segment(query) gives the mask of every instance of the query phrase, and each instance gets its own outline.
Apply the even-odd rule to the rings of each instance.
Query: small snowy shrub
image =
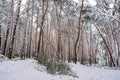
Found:
[[[53,74],[57,73],[56,72],[55,65],[56,64],[51,61],[50,61],[48,62],[47,63],[46,68],[48,73]]]
[[[47,58],[42,54],[39,54],[36,58],[36,59],[38,62],[39,63],[46,66],[47,62]]]
[[[71,70],[70,68],[67,64],[63,63],[57,63],[55,66],[56,70],[58,73],[59,74],[65,74],[65,75],[69,73]]]
[[[17,54],[12,54],[12,58],[18,58],[19,56],[19,54],[15,53]]]
[[[54,62],[50,61],[48,62],[47,63],[47,67],[46,65],[47,69],[47,72],[51,74],[63,74],[67,75],[71,70],[69,66],[64,63]]]
[[[71,70],[69,66],[67,64],[56,61],[52,59],[48,60],[46,56],[42,54],[39,54],[36,59],[38,62],[39,63],[45,66],[46,66],[47,72],[51,74],[63,74],[67,75]]]

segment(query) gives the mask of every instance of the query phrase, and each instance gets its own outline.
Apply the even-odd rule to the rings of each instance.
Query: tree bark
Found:
[[[77,63],[77,47],[80,35],[81,24],[82,12],[84,5],[84,0],[82,0],[82,4],[80,10],[79,22],[78,27],[78,31],[77,38],[75,42],[74,49],[74,55],[75,53],[74,58],[74,63]]]
[[[16,15],[16,17],[14,26],[12,38],[11,44],[9,45],[9,49],[8,52],[9,50],[8,57],[9,58],[11,59],[13,50],[13,47],[15,39],[16,31],[18,22],[20,10],[21,4],[21,0],[19,0],[17,8],[16,12],[17,10]]]
[[[106,41],[98,27],[95,28],[98,30],[98,31],[103,40],[104,44],[105,44],[108,51],[110,58],[111,63],[112,61],[113,66],[116,66],[112,57],[112,54],[108,46]]]

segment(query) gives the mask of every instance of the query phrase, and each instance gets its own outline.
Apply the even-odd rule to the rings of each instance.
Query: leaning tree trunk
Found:
[[[40,30],[38,42],[37,52],[39,53],[40,52],[40,48],[41,40],[42,38],[42,44],[41,48],[43,49],[41,49],[44,54],[44,33],[43,29],[45,16],[47,12],[48,8],[48,0],[47,0],[46,4],[47,2],[45,12],[44,11],[44,2],[46,1],[42,0],[42,20],[40,24]]]
[[[13,14],[13,8],[14,10],[13,6],[14,4],[13,0],[11,0],[11,4],[9,14],[8,12],[9,15],[9,19],[11,20],[8,21],[7,32],[6,30],[5,40],[3,44],[3,47],[2,54],[8,56],[4,53],[6,53],[6,49],[8,40],[9,31],[12,25],[10,24],[12,24]],[[2,3],[4,6],[5,2],[3,0]],[[3,7],[3,8],[4,8],[5,7]]]
[[[96,28],[98,31],[100,35],[103,40],[104,43],[108,51],[110,58],[111,63],[112,61],[113,66],[116,66],[113,59],[112,54],[109,47],[107,43],[100,30],[96,25]]]
[[[11,58],[13,50],[13,47],[15,39],[16,31],[18,22],[20,10],[21,4],[21,0],[19,0],[17,8],[16,12],[17,10],[16,15],[15,22],[13,30],[12,40],[10,45],[9,46],[9,51],[8,49],[9,54],[8,52],[8,58],[12,59]]]

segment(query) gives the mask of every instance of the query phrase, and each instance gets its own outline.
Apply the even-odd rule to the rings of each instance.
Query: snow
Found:
[[[79,3],[79,1],[77,0],[73,0],[77,3]]]
[[[93,7],[94,5],[95,7],[97,3],[96,0],[88,0],[89,4]],[[79,0],[73,0],[74,2],[79,3]],[[86,3],[86,1],[83,2]]]
[[[76,64],[70,63],[69,64],[72,70],[78,77],[69,76],[65,75],[53,75],[49,74],[45,71],[45,67],[41,65],[37,64],[37,61],[29,59],[25,60],[9,60],[0,62],[0,80],[120,80],[120,70],[108,69],[101,68],[95,67],[85,66],[78,64],[80,63]]]
[[[96,67],[92,67],[80,65],[76,65],[72,64],[73,68],[71,69],[74,70],[78,75],[81,80],[120,80],[120,70],[113,70],[101,68]]]
[[[91,5],[91,6],[95,6],[97,4],[96,0],[88,0]]]
[[[112,4],[109,4],[109,7],[112,8],[114,7],[114,4],[110,3]]]
[[[1,54],[0,55],[0,62],[7,60],[7,58]]]

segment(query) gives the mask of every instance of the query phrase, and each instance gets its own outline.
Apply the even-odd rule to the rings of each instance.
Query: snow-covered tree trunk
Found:
[[[9,46],[8,53],[8,57],[11,58],[12,57],[13,47],[15,39],[17,26],[18,24],[19,17],[21,5],[21,0],[19,0],[18,3],[16,11],[15,23],[13,27],[13,30],[12,39]]]
[[[79,20],[78,25],[78,31],[77,38],[75,42],[74,49],[74,63],[77,63],[77,55],[78,57],[77,52],[77,47],[79,40],[81,28],[81,23],[82,13],[84,5],[84,0],[82,0],[82,4],[80,10]]]

